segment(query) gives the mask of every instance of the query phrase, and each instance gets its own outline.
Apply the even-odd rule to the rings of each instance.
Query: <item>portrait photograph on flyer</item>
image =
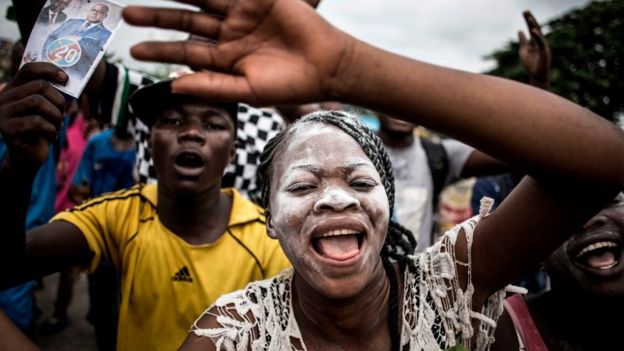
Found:
[[[55,85],[61,91],[77,98],[81,93],[95,68],[105,52],[121,22],[121,11],[123,6],[108,0],[95,1],[75,0],[48,0],[39,15],[28,42],[22,60],[21,65],[31,62],[49,62],[61,68],[68,74],[69,78],[65,86]]]

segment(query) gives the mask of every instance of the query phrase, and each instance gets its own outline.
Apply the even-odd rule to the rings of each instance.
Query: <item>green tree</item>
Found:
[[[551,91],[575,102],[613,121],[624,112],[624,77],[623,73],[624,63],[624,0],[613,0],[609,1],[595,1],[582,8],[576,9],[546,23],[546,36],[552,52],[552,74]],[[508,42],[505,47],[487,56],[496,61],[497,67],[486,73],[526,82],[529,78],[518,60],[518,41]]]

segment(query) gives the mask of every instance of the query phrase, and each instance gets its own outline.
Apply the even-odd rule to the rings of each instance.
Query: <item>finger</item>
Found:
[[[10,89],[0,96],[0,105],[7,102],[13,102],[35,94],[41,95],[48,100],[59,109],[63,111],[65,104],[65,99],[61,93],[48,82],[42,79],[38,79],[26,83],[16,88]]]
[[[207,71],[201,72],[185,75],[175,80],[172,84],[172,92],[176,94],[181,94],[194,96],[204,99],[208,96],[216,101],[226,101],[245,102],[253,104],[257,101],[245,77]]]
[[[547,42],[543,34],[539,30],[535,29],[531,30],[532,38],[540,50],[547,50],[547,46],[548,46]]]
[[[23,116],[32,115],[36,115],[40,116],[51,123],[57,130],[60,130],[63,122],[63,112],[41,95],[36,94],[29,96],[7,106],[6,108],[8,116],[15,116],[11,119],[18,119]]]
[[[177,30],[207,38],[218,38],[221,21],[213,16],[199,12],[180,9],[154,8],[146,7],[137,7],[131,6],[124,9],[124,18],[128,23],[139,26],[146,26]]]
[[[226,15],[232,7],[232,0],[177,0],[177,2],[199,7],[205,12],[217,14],[222,15]]]
[[[42,79],[64,85],[68,78],[67,74],[62,70],[51,63],[43,62],[31,62],[24,65],[18,72],[10,84],[10,86],[16,86],[21,85],[29,81],[37,79]]]
[[[532,29],[538,29],[536,30],[541,31],[540,26],[530,11],[525,11],[523,14],[529,30],[530,33],[534,30]]]
[[[520,46],[523,47],[527,45],[527,39],[523,31],[518,31],[518,38]]]
[[[218,41],[213,39],[207,38],[201,36],[190,34],[187,40],[192,41],[196,41],[208,44],[210,44],[210,46],[216,46],[217,43],[218,45]]]
[[[30,140],[40,138],[44,138],[50,142],[54,142],[58,136],[58,131],[54,125],[39,115],[29,115],[13,119],[9,123],[8,127],[10,128],[15,139],[21,139]]]
[[[200,67],[204,69],[212,69],[221,70],[225,67],[230,67],[227,61],[216,62],[215,53],[216,48],[212,44],[194,41],[153,42],[144,42],[134,46],[131,49],[132,56],[139,60],[171,63],[187,65],[193,67]]]

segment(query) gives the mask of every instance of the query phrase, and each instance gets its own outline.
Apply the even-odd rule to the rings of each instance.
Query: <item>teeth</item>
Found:
[[[607,270],[615,266],[618,262],[619,261],[616,261],[611,264],[607,266],[601,267],[600,266],[600,270]]]
[[[358,234],[359,232],[354,230],[348,229],[340,229],[338,230],[334,230],[320,235],[320,237],[327,237],[343,235],[349,235]]]
[[[579,258],[585,254],[591,251],[607,247],[615,247],[619,246],[616,243],[608,241],[604,241],[602,242],[598,242],[590,245],[581,250],[576,256],[576,258]]]

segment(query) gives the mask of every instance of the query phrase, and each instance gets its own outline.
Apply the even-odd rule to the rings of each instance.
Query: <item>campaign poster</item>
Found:
[[[40,12],[26,47],[21,65],[31,62],[49,62],[64,70],[70,76],[66,86],[54,85],[60,90],[76,98],[79,96],[105,52],[121,22],[121,14],[122,6],[109,0],[48,0]]]

